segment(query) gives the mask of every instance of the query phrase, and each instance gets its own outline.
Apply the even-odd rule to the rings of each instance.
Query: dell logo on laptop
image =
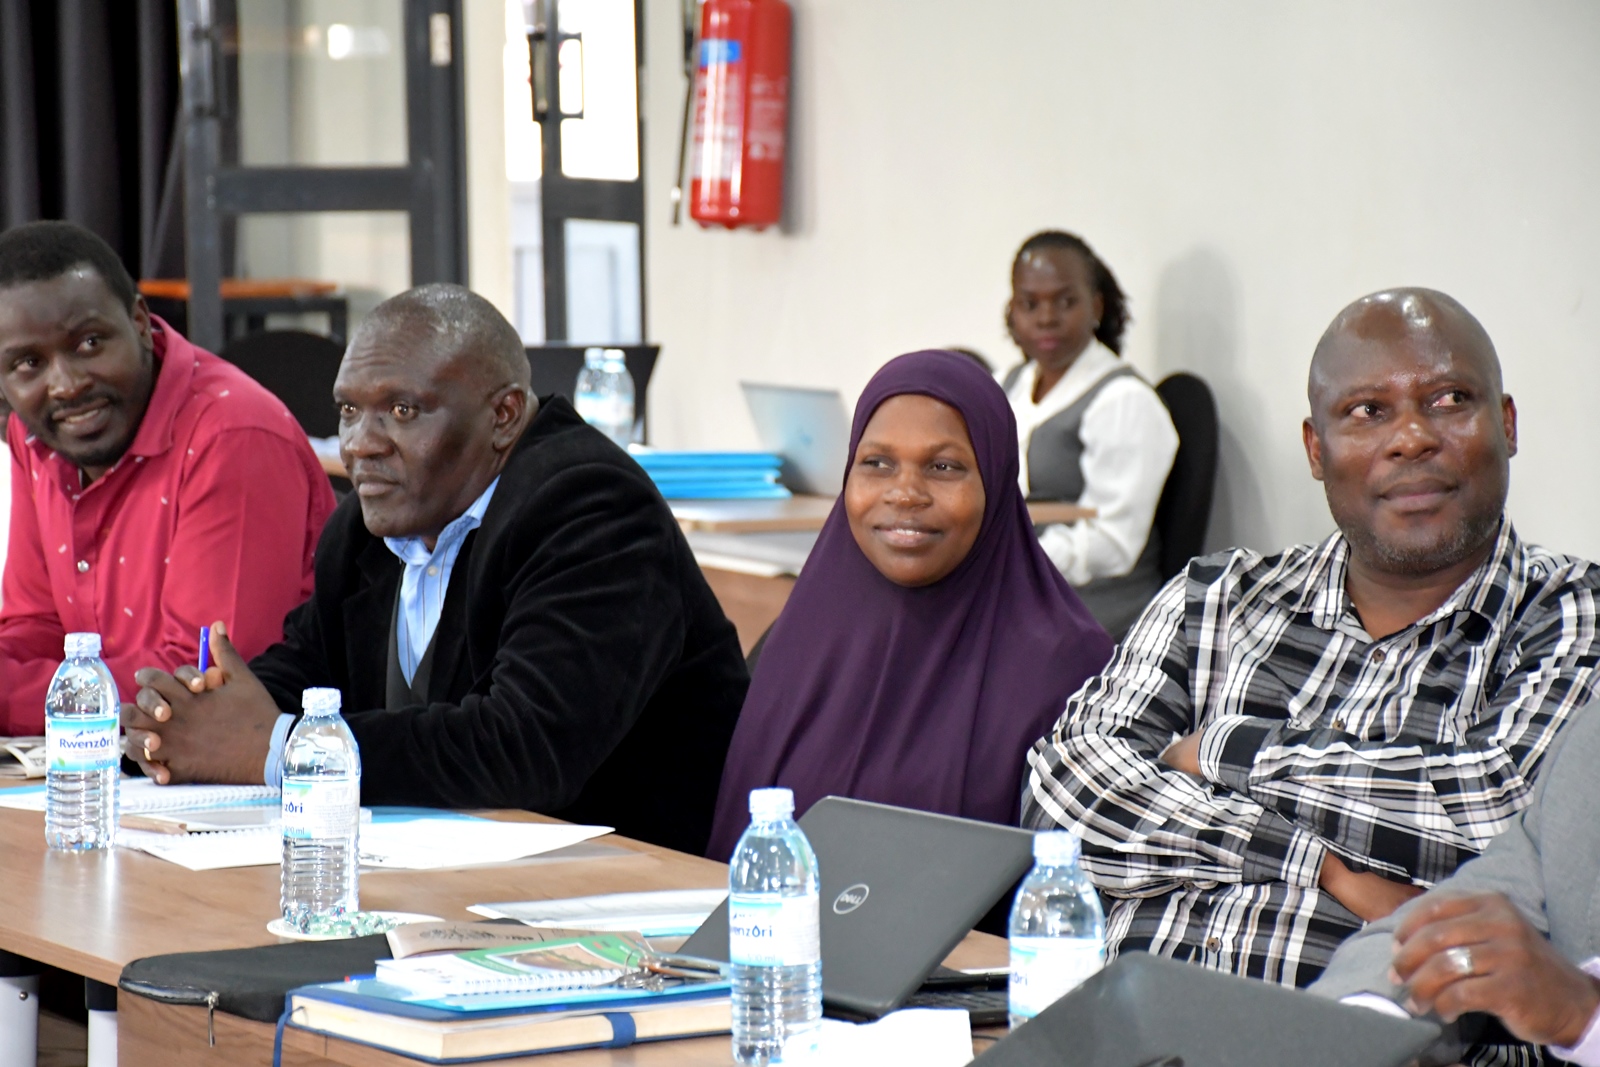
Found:
[[[851,913],[860,907],[868,898],[870,892],[869,885],[858,883],[845,889],[837,896],[832,905],[832,910],[837,914],[843,915]]]

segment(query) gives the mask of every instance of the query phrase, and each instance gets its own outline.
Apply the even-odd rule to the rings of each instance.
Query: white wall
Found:
[[[470,285],[513,320],[516,303],[513,282],[511,189],[506,174],[505,90],[503,64],[507,33],[507,5],[489,0],[471,0],[463,5],[461,56],[465,79],[468,221],[468,276]]]
[[[1224,423],[1223,464],[1210,541],[1268,548],[1322,536],[1332,525],[1298,443],[1307,359],[1321,330],[1345,302],[1379,287],[1417,283],[1452,292],[1479,316],[1497,342],[1522,414],[1522,454],[1513,464],[1512,512],[1524,534],[1562,550],[1600,558],[1600,419],[1593,416],[1600,305],[1600,6],[1589,2],[1211,0],[1203,5],[1141,0],[795,0],[791,218],[783,233],[706,232],[667,224],[680,104],[678,0],[646,0],[649,333],[665,347],[652,395],[653,434],[663,446],[750,446],[756,441],[736,387],[740,378],[841,387],[850,401],[884,360],[910,348],[963,343],[1006,363],[1015,356],[1000,324],[1011,253],[1025,235],[1044,226],[1078,230],[1101,252],[1133,299],[1129,357],[1150,376],[1193,369],[1217,390]]]

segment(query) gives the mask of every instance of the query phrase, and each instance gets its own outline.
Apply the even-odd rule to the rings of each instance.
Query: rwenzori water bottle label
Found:
[[[282,784],[282,830],[285,837],[308,840],[320,840],[339,837],[349,833],[359,820],[359,780],[326,781],[286,780]]]
[[[820,959],[819,899],[816,895],[777,898],[732,893],[729,902],[730,962],[737,965],[786,967],[814,964]]]
[[[80,773],[100,771],[116,766],[120,758],[119,718],[116,714],[72,719],[63,721],[54,717],[46,718],[46,749],[48,770],[59,773]]]
[[[1101,944],[1095,939],[1047,937],[1014,937],[1010,939],[1011,974],[1010,979],[1010,1004],[1012,1014],[1032,1018],[1101,969],[1103,962]]]

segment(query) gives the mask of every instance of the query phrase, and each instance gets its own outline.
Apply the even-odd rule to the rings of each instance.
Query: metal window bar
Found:
[[[408,164],[389,167],[238,167],[236,64],[237,0],[177,0],[182,87],[186,230],[186,271],[190,285],[188,316],[190,340],[215,352],[225,343],[220,283],[231,267],[231,240],[226,240],[229,219],[252,213],[404,210],[410,219],[411,283],[466,282],[464,86],[460,48],[461,0],[404,0]]]

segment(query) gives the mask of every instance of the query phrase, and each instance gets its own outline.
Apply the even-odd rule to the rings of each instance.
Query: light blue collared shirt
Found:
[[[396,639],[401,670],[409,685],[438,625],[453,568],[467,535],[480,526],[498,484],[497,477],[466,511],[446,525],[439,535],[431,553],[421,537],[385,538],[385,544],[404,564],[396,623]],[[275,724],[264,769],[264,780],[268,785],[281,786],[283,753],[287,737],[296,717],[284,712]]]

